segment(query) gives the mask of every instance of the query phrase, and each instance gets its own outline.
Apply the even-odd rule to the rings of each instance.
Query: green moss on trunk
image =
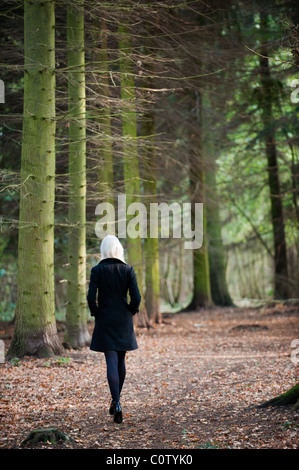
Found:
[[[121,91],[122,109],[123,156],[124,182],[127,206],[135,202],[140,202],[140,182],[137,138],[137,123],[135,103],[135,86],[132,71],[131,61],[129,55],[132,48],[129,33],[125,26],[119,25],[119,42]],[[127,241],[128,257],[129,263],[133,265],[135,270],[142,299],[139,309],[139,314],[134,318],[134,322],[138,320],[141,326],[148,326],[148,318],[143,293],[143,264],[142,241],[141,237],[133,238],[128,237]],[[127,220],[128,225],[133,216],[128,215]]]
[[[150,216],[150,204],[157,202],[157,157],[154,143],[155,125],[153,103],[145,101],[144,106],[145,108],[142,120],[142,134],[144,142],[143,146],[144,188],[145,204],[147,208],[148,228],[148,235],[144,243],[145,265],[145,298],[146,306],[149,322],[158,324],[162,322],[162,315],[160,309],[160,284],[159,261],[159,242],[158,238],[150,237]],[[146,88],[151,88],[152,84],[149,78],[146,83]]]
[[[89,343],[90,337],[87,327],[86,284],[86,108],[85,85],[84,21],[84,0],[79,0],[73,5],[69,5],[67,11],[67,55],[69,71],[68,77],[69,119],[69,196],[68,221],[70,225],[68,246],[69,254],[69,266],[67,272],[68,281],[65,342],[76,348],[82,347]]]
[[[261,408],[273,406],[284,406],[294,404],[296,409],[298,408],[299,402],[299,383],[294,386],[284,393],[267,401],[263,403],[259,406]]]
[[[13,339],[7,357],[21,357],[25,355],[39,355],[46,356],[57,353],[61,353],[63,349],[57,335],[55,319],[54,276],[54,201],[55,179],[55,26],[54,1],[33,1],[25,0],[24,5],[24,107],[21,162],[18,255],[17,301],[15,316],[15,330]]]
[[[196,115],[192,123],[194,130],[190,136],[189,175],[190,173],[190,196],[192,204],[192,209],[191,213],[193,229],[195,217],[194,212],[194,207],[195,203],[203,203],[203,245],[199,248],[193,249],[193,296],[189,308],[195,309],[201,307],[208,307],[212,305],[212,301],[210,281],[209,259],[208,254],[207,231],[206,186],[205,164],[203,148],[202,123],[202,104],[201,95],[197,93],[195,99],[192,100],[192,105],[196,110]]]
[[[233,305],[228,289],[226,279],[226,264],[224,248],[223,246],[221,232],[221,224],[219,212],[219,205],[217,196],[216,177],[216,165],[211,163],[207,173],[207,206],[207,234],[209,246],[209,256],[210,278],[212,300],[215,305],[226,306]]]
[[[21,446],[34,445],[40,443],[38,442],[47,443],[53,445],[57,444],[59,441],[66,442],[70,442],[70,443],[74,442],[74,439],[60,429],[53,427],[51,428],[43,428],[31,431],[25,439],[21,442]]]

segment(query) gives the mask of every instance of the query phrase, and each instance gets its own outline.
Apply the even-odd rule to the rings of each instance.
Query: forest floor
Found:
[[[73,438],[75,442],[58,444],[40,443],[30,447],[39,448],[149,449],[201,449],[205,448],[256,449],[293,449],[298,447],[299,411],[294,411],[291,406],[275,408],[257,408],[259,404],[284,392],[298,382],[298,367],[291,341],[299,338],[298,307],[278,304],[261,308],[223,308],[168,315],[164,324],[148,331],[139,328],[137,335],[139,349],[127,354],[127,375],[121,399],[124,417],[123,424],[115,424],[109,413],[110,396],[106,379],[104,355],[85,348],[80,351],[68,350],[63,357],[47,359],[28,358],[0,364],[1,386],[1,404],[0,447],[8,449],[22,448],[21,444],[30,431],[39,428],[58,427]],[[0,337],[5,339],[5,348],[9,346],[13,325],[0,323]],[[59,323],[59,331],[63,336],[63,324]]]

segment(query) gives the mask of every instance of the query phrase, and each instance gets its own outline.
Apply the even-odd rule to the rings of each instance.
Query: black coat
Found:
[[[90,347],[91,350],[104,352],[108,350],[121,351],[133,350],[138,348],[133,326],[133,315],[138,312],[141,299],[134,268],[118,259],[114,258],[109,258],[101,261],[96,266],[91,269],[91,274],[87,299],[91,314],[95,319],[95,324]],[[130,304],[127,300],[128,291],[130,296]]]

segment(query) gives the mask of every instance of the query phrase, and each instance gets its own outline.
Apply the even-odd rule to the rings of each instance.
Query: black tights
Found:
[[[125,361],[125,357],[126,351],[106,351],[105,355],[107,370],[107,377],[110,390],[112,398],[115,402],[119,402],[121,392],[125,378],[126,372]]]

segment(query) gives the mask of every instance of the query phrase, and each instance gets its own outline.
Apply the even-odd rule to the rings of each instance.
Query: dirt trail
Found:
[[[30,430],[39,428],[57,426],[72,436],[76,440],[73,444],[62,443],[59,447],[114,449],[169,449],[212,448],[252,449],[267,448],[298,448],[298,412],[289,407],[264,409],[255,408],[258,404],[283,392],[298,382],[298,366],[291,359],[291,341],[299,338],[298,307],[277,306],[260,309],[229,308],[176,314],[165,319],[168,323],[147,332],[140,330],[137,335],[139,350],[127,354],[127,376],[122,395],[124,422],[120,425],[115,424],[108,412],[110,397],[106,380],[104,357],[101,353],[92,352],[87,348],[81,351],[69,351],[64,358],[57,358],[49,360],[29,358],[16,365],[10,363],[0,364],[1,384],[1,425],[0,444],[2,448],[18,448]],[[51,444],[37,444],[36,447],[51,447]]]

